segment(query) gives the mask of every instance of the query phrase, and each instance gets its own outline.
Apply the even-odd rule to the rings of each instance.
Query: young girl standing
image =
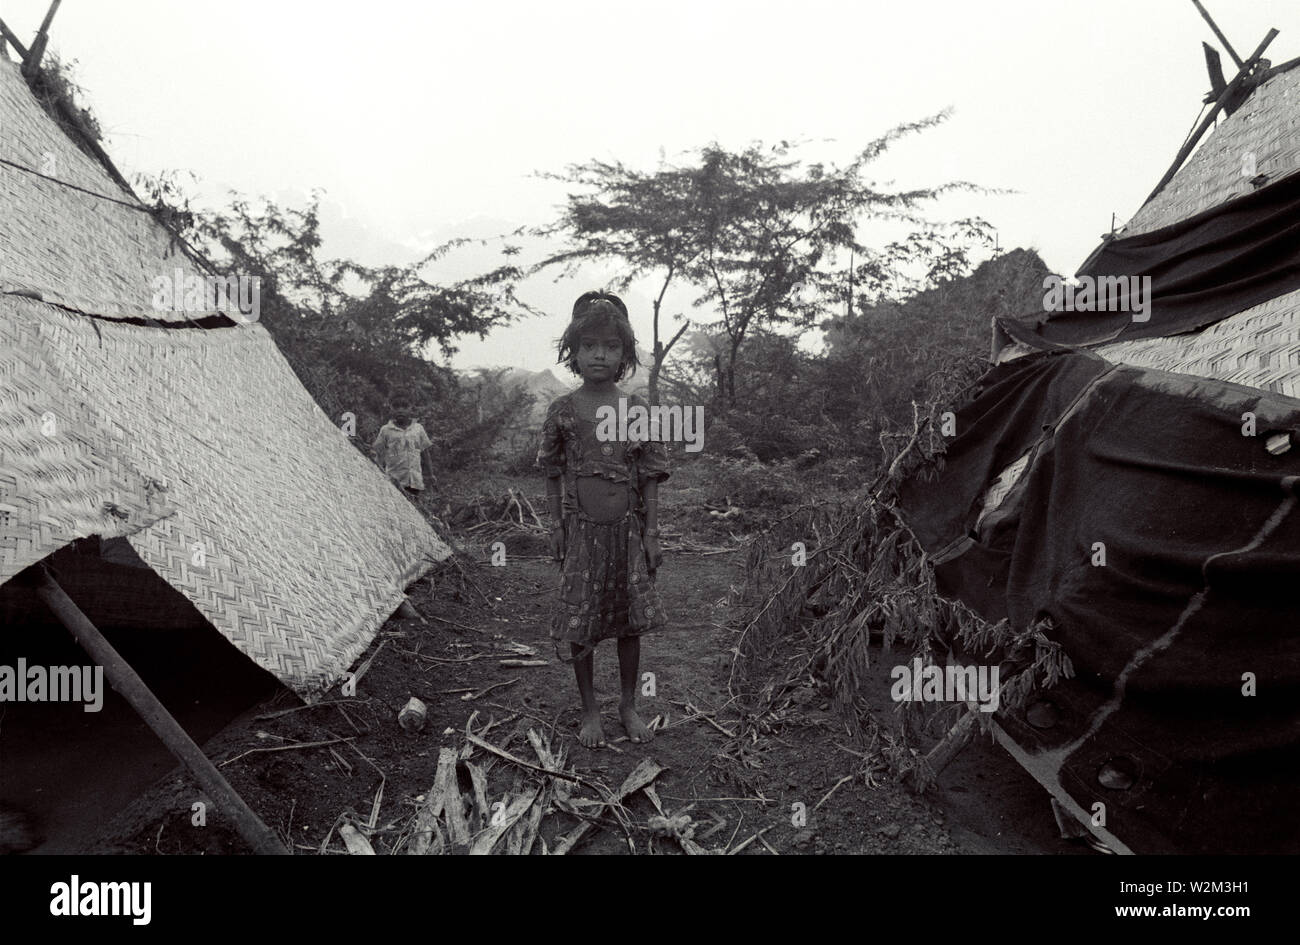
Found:
[[[620,718],[631,742],[645,742],[654,736],[634,709],[639,677],[640,634],[664,627],[665,617],[652,581],[662,558],[657,517],[658,484],[669,477],[664,444],[651,440],[601,440],[597,435],[600,407],[618,409],[620,397],[633,405],[648,406],[641,397],[629,397],[615,385],[639,365],[626,306],[616,296],[588,291],[576,301],[571,322],[558,343],[559,361],[584,379],[581,387],[551,403],[543,427],[537,462],[546,471],[548,499],[552,517],[551,551],[562,568],[560,600],[550,631],[561,659],[573,662],[582,703],[581,744],[590,748],[606,744],[593,686],[594,646],[601,640],[616,637],[620,671]]]

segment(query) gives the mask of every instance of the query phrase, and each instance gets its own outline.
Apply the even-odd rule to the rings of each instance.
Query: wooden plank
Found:
[[[1221,61],[1218,52],[1212,48],[1209,44],[1203,43],[1203,49],[1206,61],[1207,70],[1211,83],[1211,91],[1204,100],[1207,104],[1216,101],[1226,88],[1227,83],[1222,71]]]
[[[1133,855],[1133,851],[1117,837],[1105,828],[1092,825],[1092,814],[1087,812],[1066,792],[1059,779],[1059,772],[1054,765],[1029,753],[1010,737],[997,722],[993,720],[991,727],[995,739],[1012,757],[1015,761],[1043,787],[1090,832],[1116,853],[1124,855]]]

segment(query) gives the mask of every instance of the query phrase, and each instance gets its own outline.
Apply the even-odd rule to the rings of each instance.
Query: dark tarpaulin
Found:
[[[1016,341],[1040,348],[1093,345],[1113,341],[1165,336],[1197,330],[1300,287],[1300,173],[1293,173],[1277,182],[1173,224],[1145,234],[1116,239],[1104,244],[1078,276],[1149,276],[1152,299],[1148,321],[1134,321],[1131,311],[1036,312],[1022,319],[1000,318],[997,325]]]
[[[937,477],[906,483],[899,502],[921,545],[933,556],[940,592],[961,599],[990,621],[1006,617],[1019,629],[1046,615],[1075,667],[1077,679],[1046,693],[1062,722],[1048,731],[1036,731],[1017,714],[1006,726],[1059,762],[1059,780],[1085,809],[1101,799],[1111,811],[1108,830],[1141,839],[1139,852],[1174,848],[1207,852],[1300,850],[1300,826],[1289,811],[1300,777],[1300,448],[1273,457],[1263,446],[1269,432],[1300,429],[1300,401],[1234,384],[1110,364],[1088,353],[1044,354],[1000,366],[985,376],[980,395],[957,416],[958,434]],[[984,491],[1003,467],[1029,450],[1032,460],[1000,509],[975,530]],[[1115,791],[1098,785],[1098,768],[1118,756],[1139,772],[1135,787]],[[1243,414],[1254,414],[1255,436],[1243,435]],[[1254,675],[1255,696],[1242,695],[1247,673]]]

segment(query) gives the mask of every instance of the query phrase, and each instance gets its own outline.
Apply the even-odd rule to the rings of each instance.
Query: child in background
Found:
[[[615,384],[639,365],[626,307],[616,296],[588,291],[576,301],[571,322],[558,343],[559,361],[584,379],[581,387],[551,403],[544,423],[537,462],[546,471],[548,498],[552,518],[551,551],[562,568],[560,601],[550,631],[561,660],[572,660],[583,706],[579,742],[590,749],[606,744],[593,682],[595,645],[602,639],[617,638],[621,691],[619,714],[631,742],[646,742],[654,736],[634,709],[639,679],[640,634],[665,626],[665,617],[652,580],[661,560],[657,514],[658,483],[668,478],[666,449],[657,441],[601,441],[596,438],[597,410],[604,405],[617,410],[619,399],[627,396]],[[641,397],[630,397],[628,403],[647,406]]]
[[[429,479],[434,479],[425,450],[433,444],[422,425],[413,419],[413,412],[409,404],[401,404],[394,410],[394,418],[382,427],[373,444],[376,460],[393,482],[407,494],[416,497],[425,487],[426,469]]]

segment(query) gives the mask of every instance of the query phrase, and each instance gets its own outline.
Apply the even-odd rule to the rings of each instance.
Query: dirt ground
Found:
[[[337,828],[346,813],[355,822],[375,824],[369,839],[378,853],[390,851],[433,783],[440,748],[464,746],[466,723],[500,722],[490,740],[518,753],[528,728],[549,733],[553,744],[565,746],[578,776],[616,786],[644,757],[668,768],[655,782],[666,813],[688,812],[696,827],[695,840],[708,850],[731,849],[757,834],[743,853],[1085,853],[1087,849],[1058,838],[1045,793],[995,746],[978,742],[967,749],[922,798],[897,782],[880,757],[853,747],[816,679],[795,694],[778,727],[753,741],[728,736],[737,726],[728,691],[735,641],[728,591],[742,580],[743,553],[668,553],[657,582],[672,628],[643,640],[641,673],[653,675],[653,694],[640,699],[643,718],[662,720],[655,740],[639,746],[619,737],[617,662],[609,643],[597,652],[596,681],[610,747],[588,751],[577,742],[578,701],[571,668],[557,660],[547,637],[547,615],[559,572],[532,535],[505,536],[506,563],[493,567],[491,543],[459,532],[469,554],[461,572],[445,564],[410,590],[423,619],[393,617],[366,654],[369,665],[352,696],[333,690],[321,705],[304,708],[287,690],[251,709],[205,744],[205,750],[255,812],[299,853],[345,853]],[[156,854],[237,853],[247,850],[217,811],[197,826],[194,804],[208,801],[178,768],[140,796],[109,823],[87,852]],[[589,832],[575,853],[629,853],[629,837],[608,823]],[[871,707],[881,722],[892,725],[887,669],[903,655],[881,654]],[[429,706],[426,726],[415,734],[398,727],[397,714],[412,695]],[[489,765],[487,798],[503,797],[519,775],[508,762]],[[541,834],[549,846],[578,821],[558,811],[542,819]],[[628,808],[634,819],[655,813],[643,795],[635,795]],[[541,666],[501,666],[503,659],[546,660]]]

